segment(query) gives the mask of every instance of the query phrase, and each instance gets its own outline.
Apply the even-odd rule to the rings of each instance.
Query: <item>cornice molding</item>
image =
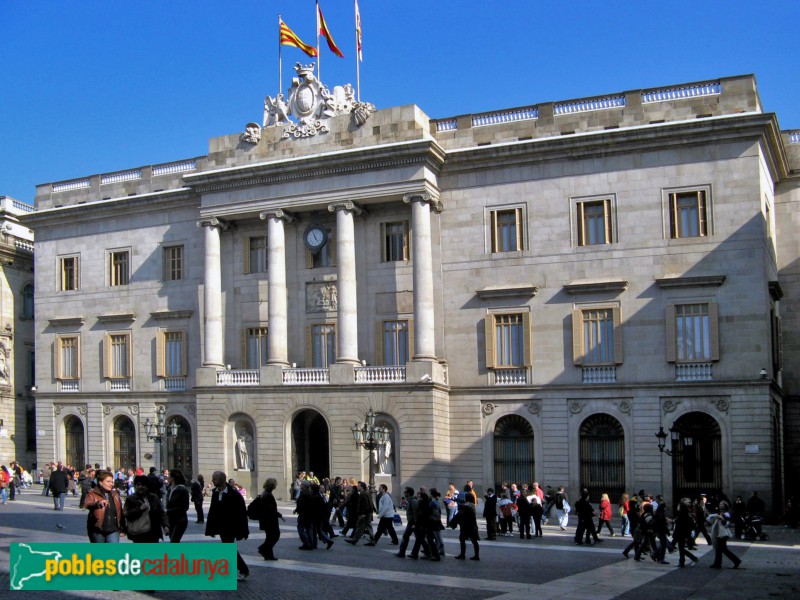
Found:
[[[97,315],[97,320],[101,323],[105,324],[109,324],[127,322],[132,322],[136,320],[137,314],[133,312],[127,313],[121,313],[101,315]]]
[[[563,286],[565,292],[571,295],[609,292],[614,293],[620,293],[626,291],[630,284],[629,281],[622,279],[605,279],[603,280],[579,280],[573,281]]]
[[[517,297],[532,298],[539,292],[539,287],[531,284],[529,285],[493,286],[487,287],[476,291],[476,295],[483,300],[502,298],[510,298]]]
[[[656,283],[661,289],[711,286],[718,287],[722,285],[726,279],[725,275],[686,276],[675,275],[666,275],[655,280]]]
[[[74,316],[70,317],[55,317],[48,319],[49,325],[53,327],[66,326],[82,326],[85,322],[85,317],[81,316]]]
[[[168,320],[189,319],[193,314],[193,310],[189,309],[182,310],[163,310],[150,312],[150,317],[155,320]]]

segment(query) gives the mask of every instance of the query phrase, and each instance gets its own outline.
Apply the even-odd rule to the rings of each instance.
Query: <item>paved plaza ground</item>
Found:
[[[496,542],[481,541],[481,562],[453,560],[458,550],[457,532],[445,531],[445,544],[448,555],[441,563],[397,558],[388,538],[382,538],[376,547],[350,546],[340,536],[330,551],[300,552],[291,504],[278,503],[286,519],[276,551],[279,561],[264,561],[255,550],[264,538],[256,523],[251,521],[251,538],[238,546],[251,569],[251,577],[238,585],[237,597],[281,600],[345,598],[349,600],[372,599],[434,600],[601,599],[671,600],[682,598],[732,600],[749,599],[800,598],[800,530],[768,526],[769,542],[730,542],[729,547],[743,559],[743,569],[732,570],[728,561],[722,570],[709,569],[712,559],[711,548],[700,542],[698,567],[677,569],[677,553],[669,556],[670,566],[624,559],[621,552],[631,538],[602,538],[606,541],[593,547],[580,547],[573,544],[574,524],[564,533],[557,527],[545,526],[543,539],[522,541],[517,537],[500,537]],[[0,598],[9,595],[9,544],[17,542],[86,542],[86,512],[77,508],[78,498],[68,497],[65,512],[54,512],[51,499],[41,496],[37,485],[0,509]],[[138,592],[51,592],[47,598],[145,598],[154,596]],[[175,600],[231,597],[231,592],[164,592],[154,595]],[[216,543],[203,535],[203,525],[195,524],[193,508],[184,541]]]

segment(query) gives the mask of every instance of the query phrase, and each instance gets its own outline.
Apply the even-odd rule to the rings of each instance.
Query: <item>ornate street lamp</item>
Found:
[[[154,442],[158,445],[158,470],[161,471],[162,467],[161,461],[162,451],[162,444],[168,438],[176,438],[180,428],[178,422],[174,420],[166,426],[164,414],[166,410],[162,407],[156,409],[156,413],[157,419],[155,423],[151,422],[147,417],[144,426],[147,439]]]
[[[369,479],[368,483],[370,496],[374,506],[376,493],[375,486],[375,472],[373,458],[373,453],[386,444],[389,439],[390,433],[388,427],[375,425],[377,414],[370,408],[367,413],[362,426],[355,422],[351,429],[357,447],[362,447],[369,452]]]
[[[661,426],[655,435],[658,439],[658,447],[660,452],[665,454],[668,456],[672,456],[680,452],[680,442],[683,441],[684,446],[691,446],[693,443],[692,435],[684,434],[679,428],[672,426],[669,431],[669,435],[671,442],[672,450],[666,448],[666,440],[668,436]]]

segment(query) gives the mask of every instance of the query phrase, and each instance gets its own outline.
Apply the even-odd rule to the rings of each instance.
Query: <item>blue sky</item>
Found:
[[[314,0],[126,0],[3,0],[0,4],[0,82],[0,193],[32,203],[37,184],[187,158],[207,154],[209,138],[240,132],[248,121],[261,121],[264,95],[278,93],[277,14],[307,43],[315,44]],[[796,0],[729,1],[675,0],[671,2],[594,0],[568,2],[360,0],[365,61],[361,64],[361,98],[381,108],[414,103],[433,118],[752,73],[756,75],[764,110],[777,113],[781,129],[800,129],[800,79],[796,65],[800,3]],[[322,48],[321,80],[329,86],[356,82],[353,0],[320,0],[325,17],[345,60]],[[298,49],[283,47],[283,86],[288,88],[296,61],[310,61]]]

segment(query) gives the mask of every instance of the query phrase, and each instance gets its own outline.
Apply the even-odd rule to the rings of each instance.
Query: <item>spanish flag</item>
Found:
[[[329,48],[333,53],[344,59],[344,55],[335,43],[324,19],[319,3],[317,3],[317,18],[318,30],[326,39]]]
[[[298,48],[310,57],[317,57],[317,52],[315,48],[304,43],[282,20],[280,20],[279,39],[279,44],[291,46]]]
[[[356,39],[357,43],[357,52],[359,61],[363,61],[362,52],[362,33],[360,13],[357,0],[354,0],[355,10]]]

